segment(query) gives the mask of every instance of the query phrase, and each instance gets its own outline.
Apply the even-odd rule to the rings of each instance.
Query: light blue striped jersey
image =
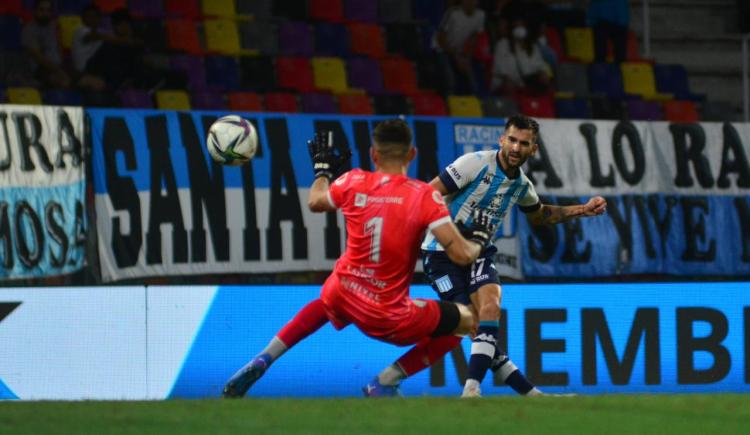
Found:
[[[440,173],[439,177],[450,193],[446,198],[447,205],[454,222],[462,221],[468,224],[473,209],[478,208],[486,210],[491,215],[492,231],[495,232],[509,210],[516,202],[525,212],[534,211],[540,207],[540,201],[532,183],[520,168],[517,177],[511,178],[506,176],[498,160],[498,151],[490,150],[465,154],[449,165]],[[427,251],[442,251],[443,247],[437,242],[432,233],[428,232],[420,248]]]

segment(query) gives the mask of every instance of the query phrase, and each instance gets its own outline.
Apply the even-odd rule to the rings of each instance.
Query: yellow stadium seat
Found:
[[[344,92],[348,90],[348,83],[343,60],[335,57],[312,57],[312,63],[314,80],[314,84],[317,89],[323,90],[327,90],[338,93]]]
[[[81,16],[69,15],[65,15],[58,17],[58,26],[61,46],[66,49],[71,49],[73,38],[75,32],[82,24]]]
[[[474,118],[482,117],[483,113],[480,100],[474,96],[448,96],[448,107],[450,116],[461,117],[476,117]]]
[[[204,27],[206,43],[206,49],[210,52],[233,55],[240,54],[241,48],[238,28],[235,21],[224,19],[217,19],[213,20],[205,20]]]
[[[42,100],[40,92],[36,88],[24,87],[11,87],[7,89],[7,95],[8,103],[12,104],[35,105],[42,105]]]
[[[620,66],[622,71],[624,90],[627,94],[633,94],[641,96],[645,99],[663,101],[670,100],[674,97],[670,94],[656,92],[655,78],[652,65],[644,62],[623,62]]]
[[[564,32],[565,36],[566,52],[568,57],[586,63],[593,63],[595,56],[593,33],[592,29],[587,27],[567,27]]]
[[[201,0],[201,8],[203,15],[210,17],[226,17],[233,18],[237,16],[237,13],[234,0]]]
[[[191,108],[189,97],[185,91],[179,90],[162,90],[156,92],[156,98],[157,108],[168,110],[190,110]]]

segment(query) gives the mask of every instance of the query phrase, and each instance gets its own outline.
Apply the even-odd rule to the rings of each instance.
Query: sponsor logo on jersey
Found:
[[[367,204],[367,195],[362,193],[357,193],[355,196],[354,206],[359,207],[365,207]]]
[[[458,170],[452,165],[448,166],[448,167],[455,180],[461,180],[462,178]]]

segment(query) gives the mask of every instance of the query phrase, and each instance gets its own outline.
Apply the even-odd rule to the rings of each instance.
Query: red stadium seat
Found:
[[[289,112],[293,113],[299,111],[299,108],[296,96],[292,93],[276,92],[265,94],[265,106],[267,111],[274,112]]]
[[[387,58],[380,61],[384,86],[385,90],[396,92],[408,95],[413,95],[419,93],[417,82],[417,77],[415,67],[413,63],[407,59],[393,57],[395,58]]]
[[[230,110],[255,112],[259,112],[263,110],[262,106],[261,97],[257,93],[249,92],[231,92],[227,94],[228,102],[228,106]]]
[[[415,115],[432,116],[447,116],[448,114],[447,108],[444,100],[442,96],[431,94],[424,94],[420,95],[414,95],[412,98],[414,113]]]
[[[309,59],[302,57],[278,57],[276,61],[277,82],[280,87],[291,90],[295,90],[299,92],[311,92],[315,90],[312,68]]]
[[[201,16],[201,12],[198,0],[164,0],[164,10],[167,17],[176,17],[190,19],[195,19]]]
[[[356,23],[348,25],[351,41],[351,50],[352,54],[359,54],[371,57],[378,58],[384,57],[386,53],[385,42],[381,27],[374,24]]]
[[[694,102],[688,101],[673,100],[664,102],[664,111],[665,119],[672,122],[689,123],[694,123],[699,121],[699,115]]]
[[[2,0],[0,3],[0,15],[13,15],[18,17],[22,17],[25,13],[23,2],[22,0]]]
[[[99,8],[102,13],[110,13],[116,10],[121,9],[128,9],[127,0],[94,0],[94,4]]]
[[[367,95],[359,94],[343,94],[338,96],[339,111],[343,114],[370,115],[374,113],[374,110],[370,99]]]
[[[316,20],[335,22],[342,22],[344,18],[343,1],[341,0],[309,0],[309,11],[310,17]]]
[[[181,19],[166,19],[168,47],[174,49],[184,51],[191,54],[198,55],[203,53],[198,32],[194,22],[189,20]]]
[[[548,118],[555,118],[556,116],[554,100],[551,96],[541,96],[519,95],[519,105],[522,113],[531,117]]]

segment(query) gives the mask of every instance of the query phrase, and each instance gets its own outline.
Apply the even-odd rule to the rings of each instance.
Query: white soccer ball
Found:
[[[217,119],[210,127],[208,133],[206,143],[208,151],[211,156],[216,162],[227,165],[238,166],[248,162],[255,154],[257,149],[258,139],[257,133],[252,123],[237,115],[229,115]]]

